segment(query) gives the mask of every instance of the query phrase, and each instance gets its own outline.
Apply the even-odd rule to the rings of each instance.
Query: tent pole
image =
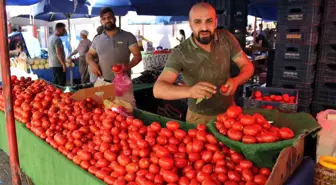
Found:
[[[3,82],[4,110],[5,112],[6,126],[8,141],[9,153],[10,163],[12,178],[12,185],[21,185],[20,170],[18,154],[18,150],[16,132],[15,122],[13,109],[12,88],[10,73],[10,65],[8,49],[7,28],[7,19],[5,7],[6,7],[6,0],[0,0],[0,18],[1,22],[0,29],[0,54],[1,70]]]
[[[121,28],[121,16],[118,16],[119,26],[120,30]]]
[[[68,23],[68,28],[69,32],[68,34],[70,46],[70,50],[72,53],[71,38],[71,30],[70,26],[71,28],[70,21],[70,14],[66,14],[67,19]],[[72,88],[73,84],[73,76],[72,69],[72,65],[69,66],[70,74],[70,85]]]

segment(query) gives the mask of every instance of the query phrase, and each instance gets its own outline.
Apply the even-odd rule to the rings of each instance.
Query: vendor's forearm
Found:
[[[252,63],[250,62],[246,63],[243,67],[241,67],[239,75],[233,79],[238,83],[238,85],[242,85],[246,83],[253,75],[254,71],[254,67]]]
[[[89,66],[95,65],[97,63],[95,63],[92,55],[88,53],[86,56],[86,61]]]
[[[166,82],[162,81],[157,81],[154,86],[153,91],[155,99],[156,98],[168,100],[175,100],[188,98],[190,97],[189,90],[190,87],[186,86],[181,86],[170,84]]]
[[[142,56],[140,55],[138,56],[134,56],[130,62],[128,66],[128,69],[126,70],[131,70],[134,66],[138,65],[142,59]]]
[[[59,54],[58,52],[57,57],[61,65],[65,65],[65,63],[64,54],[60,53]]]

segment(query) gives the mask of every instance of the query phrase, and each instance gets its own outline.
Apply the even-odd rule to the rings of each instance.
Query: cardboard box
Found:
[[[83,100],[87,98],[91,98],[95,101],[100,104],[103,104],[104,100],[107,99],[114,100],[115,98],[115,87],[112,83],[111,85],[102,86],[84,89],[82,89],[76,92],[71,96],[73,99],[78,101]]]
[[[303,159],[304,155],[304,146],[305,142],[304,137],[301,137],[293,146],[285,148],[281,151],[278,157],[274,167],[273,166],[272,172],[266,183],[266,185],[283,185],[301,163]]]

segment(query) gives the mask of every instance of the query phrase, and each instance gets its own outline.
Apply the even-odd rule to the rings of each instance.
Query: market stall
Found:
[[[161,51],[147,52],[143,54],[143,59],[144,70],[161,70],[163,69],[165,65],[167,60],[170,53],[171,52],[167,50],[165,51]]]

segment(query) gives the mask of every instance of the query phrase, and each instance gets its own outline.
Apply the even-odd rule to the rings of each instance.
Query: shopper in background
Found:
[[[85,58],[86,54],[90,48],[91,46],[91,41],[87,38],[89,33],[87,30],[83,30],[80,32],[80,36],[82,39],[79,44],[76,50],[73,51],[68,57],[68,59],[72,59],[70,58],[78,53],[79,55],[79,71],[81,75],[81,83],[88,83],[90,79],[88,69],[88,65]]]
[[[48,42],[48,53],[49,57],[48,59],[49,65],[52,70],[53,74],[53,83],[57,85],[64,86],[65,86],[66,82],[66,71],[65,58],[64,47],[60,38],[60,37],[65,35],[66,33],[65,24],[61,23],[57,23],[55,29],[55,33],[49,37]]]
[[[182,29],[179,30],[180,37],[179,38],[175,38],[180,42],[180,45],[184,40],[185,42],[186,36],[185,35],[185,31]]]
[[[141,34],[140,30],[138,30],[136,36],[138,42],[138,46],[140,50],[140,51],[144,51],[143,42],[143,41],[147,41],[145,42],[152,44],[150,45],[154,44],[149,40],[143,37]]]
[[[12,57],[27,57],[24,51],[24,46],[22,42],[17,42],[16,45],[15,50],[13,50],[9,52],[11,58]]]
[[[188,110],[186,119],[188,123],[206,123],[212,119],[217,115],[226,111],[226,109],[234,103],[233,95],[235,94],[237,87],[247,82],[253,74],[254,69],[253,65],[248,59],[246,55],[241,48],[239,43],[235,37],[227,30],[216,30],[217,22],[216,11],[209,3],[196,3],[189,12],[189,23],[193,33],[188,39],[177,47],[173,49],[168,59],[164,70],[158,78],[154,86],[153,92],[155,97],[167,100],[175,100],[188,98]],[[240,71],[239,75],[232,78],[230,74],[230,66],[231,60],[239,67]],[[180,72],[186,85],[182,87],[174,84]],[[219,91],[219,87],[225,83],[229,90],[222,95]],[[200,98],[204,100],[197,105],[195,100]]]
[[[108,7],[109,8],[103,8],[100,13],[100,19],[101,23],[104,27],[104,32],[96,37],[93,41],[90,49],[86,56],[87,61],[91,68],[93,72],[98,78],[94,86],[110,85],[114,78],[114,74],[112,71],[112,66],[117,64],[121,64],[123,66],[122,69],[124,73],[131,74],[131,69],[139,63],[142,59],[140,51],[138,46],[137,41],[133,34],[116,27],[116,19],[112,9]],[[133,93],[133,88],[130,92],[126,95],[124,100],[128,101],[135,107],[135,101]],[[98,65],[95,61],[95,56],[99,56],[99,62]],[[132,53],[133,57],[130,62],[130,55]]]

